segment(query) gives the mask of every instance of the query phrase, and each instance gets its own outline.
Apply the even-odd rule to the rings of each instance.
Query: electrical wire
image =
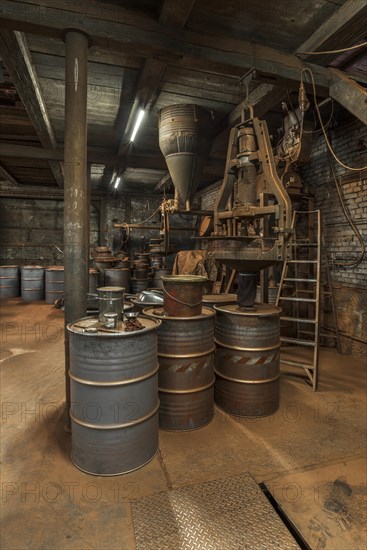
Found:
[[[334,265],[342,267],[355,267],[361,263],[365,254],[365,244],[359,230],[354,223],[345,204],[341,189],[335,173],[330,154],[328,154],[328,158],[332,175],[334,180],[338,195],[340,204],[344,213],[344,214],[360,243],[361,249],[360,256],[356,260],[348,262],[335,261]]]
[[[135,224],[136,225],[142,225],[146,223],[148,221],[159,211],[160,207],[160,205],[149,217],[142,221]]]
[[[337,50],[318,51],[314,51],[310,52],[306,51],[297,52],[296,55],[302,55],[300,54],[309,55],[323,55],[327,54],[340,53],[353,50],[359,48],[359,47],[363,47],[367,45],[367,42],[362,42],[362,43],[352,46],[344,48],[336,49]]]
[[[341,166],[347,170],[354,171],[360,171],[367,170],[367,166],[360,167],[356,168],[348,166],[341,161],[336,155],[333,150],[326,132],[326,130],[322,121],[321,114],[317,102],[316,88],[314,78],[313,71],[307,67],[302,69],[301,74],[301,82],[303,82],[303,77],[304,73],[309,73],[311,80],[316,111],[319,119],[320,124],[325,140],[327,146],[330,152],[334,158]]]

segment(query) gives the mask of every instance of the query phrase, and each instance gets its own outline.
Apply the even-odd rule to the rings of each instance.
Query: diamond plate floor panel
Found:
[[[250,474],[244,473],[236,476],[189,486],[180,489],[159,493],[136,500],[131,501],[132,512],[137,550],[276,550],[298,549],[299,547]]]

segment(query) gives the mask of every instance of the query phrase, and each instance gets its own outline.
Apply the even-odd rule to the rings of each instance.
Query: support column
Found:
[[[64,38],[66,47],[65,66],[65,126],[64,149],[64,259],[65,279],[64,285],[65,305],[65,374],[66,396],[66,429],[70,431],[70,395],[69,362],[69,341],[66,325],[86,315],[86,302],[89,255],[89,213],[90,205],[88,199],[87,176],[87,78],[88,36],[77,29],[66,30]]]

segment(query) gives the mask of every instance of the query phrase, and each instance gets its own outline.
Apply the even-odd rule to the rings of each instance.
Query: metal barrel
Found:
[[[40,266],[22,266],[21,271],[21,296],[24,301],[31,301],[44,300],[45,296],[45,287],[44,283],[45,273],[45,268]]]
[[[10,265],[8,266],[0,266],[0,299],[6,299],[16,297],[18,297],[20,293],[19,276],[19,266]]]
[[[89,279],[88,292],[91,294],[96,294],[97,292],[98,282],[98,278],[99,274],[98,269],[94,268],[90,268],[89,271]]]
[[[280,309],[266,304],[257,305],[251,310],[243,310],[237,304],[213,306],[217,314],[215,324],[215,341],[216,345],[215,362],[216,381],[215,386],[215,402],[223,410],[234,415],[244,417],[252,417],[265,416],[273,413],[279,408],[279,387],[280,369],[279,365],[280,339],[279,319]]]
[[[45,300],[47,304],[54,304],[56,300],[62,298],[64,294],[64,266],[52,266],[46,268],[45,273]]]
[[[139,293],[148,288],[149,284],[149,279],[140,279],[132,278],[131,281],[131,289],[134,294]]]
[[[124,287],[126,292],[129,292],[130,288],[130,268],[112,268],[110,269],[105,269],[104,278],[104,284],[107,286],[119,286]]]
[[[85,332],[77,326],[94,318],[89,317],[68,325],[70,344],[70,360],[71,404],[72,449],[71,456],[73,463],[80,469],[88,473],[103,476],[123,474],[142,467],[154,457],[158,449],[158,395],[157,330],[160,324],[159,320],[139,317],[144,328],[134,332]]]
[[[178,318],[165,316],[163,308],[147,308],[143,314],[162,321],[158,331],[159,387],[159,425],[161,429],[173,431],[181,431],[197,429],[207,424],[212,420],[214,413],[214,320],[215,312],[208,308],[203,308],[202,314],[196,317]]]

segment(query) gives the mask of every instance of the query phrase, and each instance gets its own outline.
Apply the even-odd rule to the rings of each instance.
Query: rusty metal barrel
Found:
[[[139,317],[143,329],[132,332],[113,330],[109,332],[98,329],[94,333],[90,327],[99,319],[88,317],[68,325],[70,348],[71,418],[72,434],[72,461],[80,470],[96,475],[107,476],[127,473],[143,466],[154,457],[158,449],[158,375],[157,352],[157,329],[160,324],[159,320]]]
[[[104,276],[105,286],[119,286],[124,287],[126,292],[129,292],[130,288],[130,268],[112,268],[108,269],[105,269]]]
[[[214,412],[214,322],[215,312],[208,308],[203,308],[201,315],[195,317],[179,318],[165,316],[163,308],[148,308],[143,311],[145,315],[162,321],[158,331],[159,391],[160,406],[159,411],[159,425],[161,429],[173,431],[184,431],[196,429],[204,426],[212,420]]]
[[[162,276],[166,276],[171,274],[171,270],[163,268],[159,268],[154,270],[153,287],[156,288],[161,288],[163,287],[163,283]]]
[[[215,388],[215,402],[223,410],[234,415],[244,417],[265,416],[273,413],[279,408],[279,380],[280,376],[279,357],[280,349],[279,308],[265,304],[256,305],[253,309],[245,310],[234,304],[213,306],[217,314],[215,324],[215,341],[216,345],[215,364],[216,383]]]
[[[64,266],[51,266],[46,268],[45,273],[45,300],[47,304],[54,304],[56,300],[63,298],[64,292]]]
[[[137,294],[148,288],[149,284],[149,279],[141,279],[131,278],[131,287],[132,293]]]
[[[44,282],[45,274],[45,268],[41,266],[22,266],[21,271],[21,295],[23,300],[28,302],[33,301],[44,300],[45,296],[45,286]]]
[[[19,274],[19,266],[10,265],[8,266],[0,266],[0,299],[6,299],[16,297],[18,297],[20,293]]]

